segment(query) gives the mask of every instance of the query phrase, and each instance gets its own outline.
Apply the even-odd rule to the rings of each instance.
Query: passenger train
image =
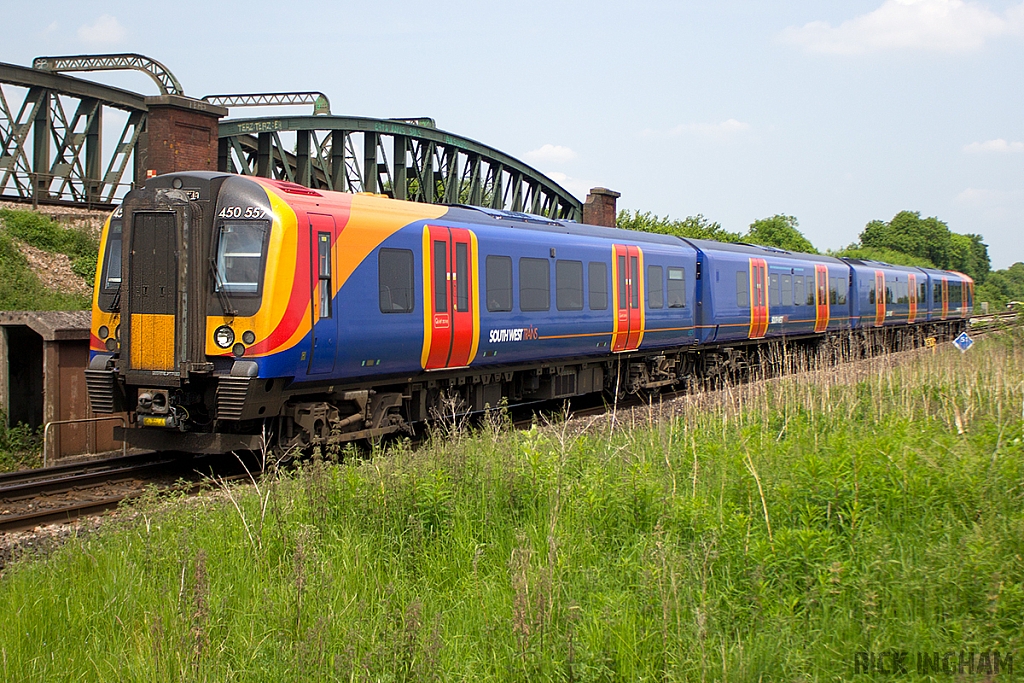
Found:
[[[259,448],[267,435],[279,447],[370,439],[412,428],[450,405],[469,413],[508,404],[572,397],[593,392],[651,392],[743,364],[755,363],[769,342],[812,343],[853,337],[884,344],[958,333],[972,310],[973,282],[964,274],[592,226],[517,212],[405,202],[375,195],[326,192],[275,180],[206,171],[159,175],[128,194],[103,228],[94,294],[87,390],[95,413],[128,412],[130,425],[118,433],[133,447],[203,453]]]

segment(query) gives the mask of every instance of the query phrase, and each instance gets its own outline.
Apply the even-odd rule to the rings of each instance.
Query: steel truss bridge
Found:
[[[379,119],[332,115],[327,97],[319,92],[207,95],[206,102],[227,107],[313,104],[313,114],[221,120],[219,126],[218,166],[219,170],[291,181],[316,189],[378,193],[417,202],[473,205],[575,220],[582,218],[582,203],[554,181],[526,164],[491,147],[436,128],[431,118]],[[139,54],[38,57],[31,68],[0,62],[0,199],[109,207],[146,176],[149,140],[146,127],[148,107],[144,95],[66,75],[70,72],[129,69],[144,72],[154,80],[162,95],[183,95],[181,84],[162,64]],[[104,137],[117,142],[104,145]]]

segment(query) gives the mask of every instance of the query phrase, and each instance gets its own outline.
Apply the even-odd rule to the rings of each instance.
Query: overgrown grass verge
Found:
[[[153,500],[139,506],[139,515],[39,559],[8,567],[0,584],[0,674],[10,680],[356,680],[557,680],[832,681],[853,679],[857,652],[908,651],[908,673],[899,680],[920,680],[913,653],[1016,652],[1015,673],[1024,668],[1020,616],[1024,611],[1024,463],[1022,439],[1024,344],[1018,333],[981,341],[968,353],[925,353],[896,367],[886,358],[732,390],[693,400],[675,418],[658,420],[659,410],[585,428],[573,423],[511,434],[496,426],[471,435],[452,430],[417,452],[401,449],[336,465],[317,463],[273,481],[171,506]]]
[[[78,228],[66,228],[42,215],[26,210],[0,209],[0,253],[0,310],[86,310],[90,304],[88,297],[64,292],[52,291],[43,286],[30,268],[27,260],[14,243],[12,237],[44,251],[66,254],[71,260],[73,271],[91,285],[93,281],[98,255],[98,242],[86,230]]]

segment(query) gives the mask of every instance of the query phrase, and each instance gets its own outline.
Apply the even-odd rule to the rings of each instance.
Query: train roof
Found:
[[[831,263],[839,265],[843,265],[842,261],[834,257],[824,255],[790,251],[774,247],[744,243],[727,243],[710,240],[686,238],[686,241],[702,251],[722,251],[746,254],[767,258],[786,258],[804,261],[811,261],[817,263]]]
[[[893,264],[886,262],[869,259],[856,258],[850,257],[841,257],[842,260],[853,265],[859,265],[870,268],[886,268],[903,272],[917,273],[923,270],[916,266],[903,265],[899,264]]]
[[[623,242],[631,242],[652,243],[678,247],[688,246],[685,240],[675,236],[583,224],[572,221],[553,219],[532,214],[462,205],[452,205],[445,217],[455,220],[463,220],[467,222],[480,223],[482,215],[493,219],[496,226],[553,233],[591,237]]]

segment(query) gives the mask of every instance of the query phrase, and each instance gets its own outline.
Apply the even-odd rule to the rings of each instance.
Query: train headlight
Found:
[[[105,340],[109,335],[109,329],[105,324],[98,329],[98,334],[99,338]]]
[[[230,348],[235,339],[233,330],[224,324],[215,330],[214,336],[214,340],[218,347],[225,349]]]

